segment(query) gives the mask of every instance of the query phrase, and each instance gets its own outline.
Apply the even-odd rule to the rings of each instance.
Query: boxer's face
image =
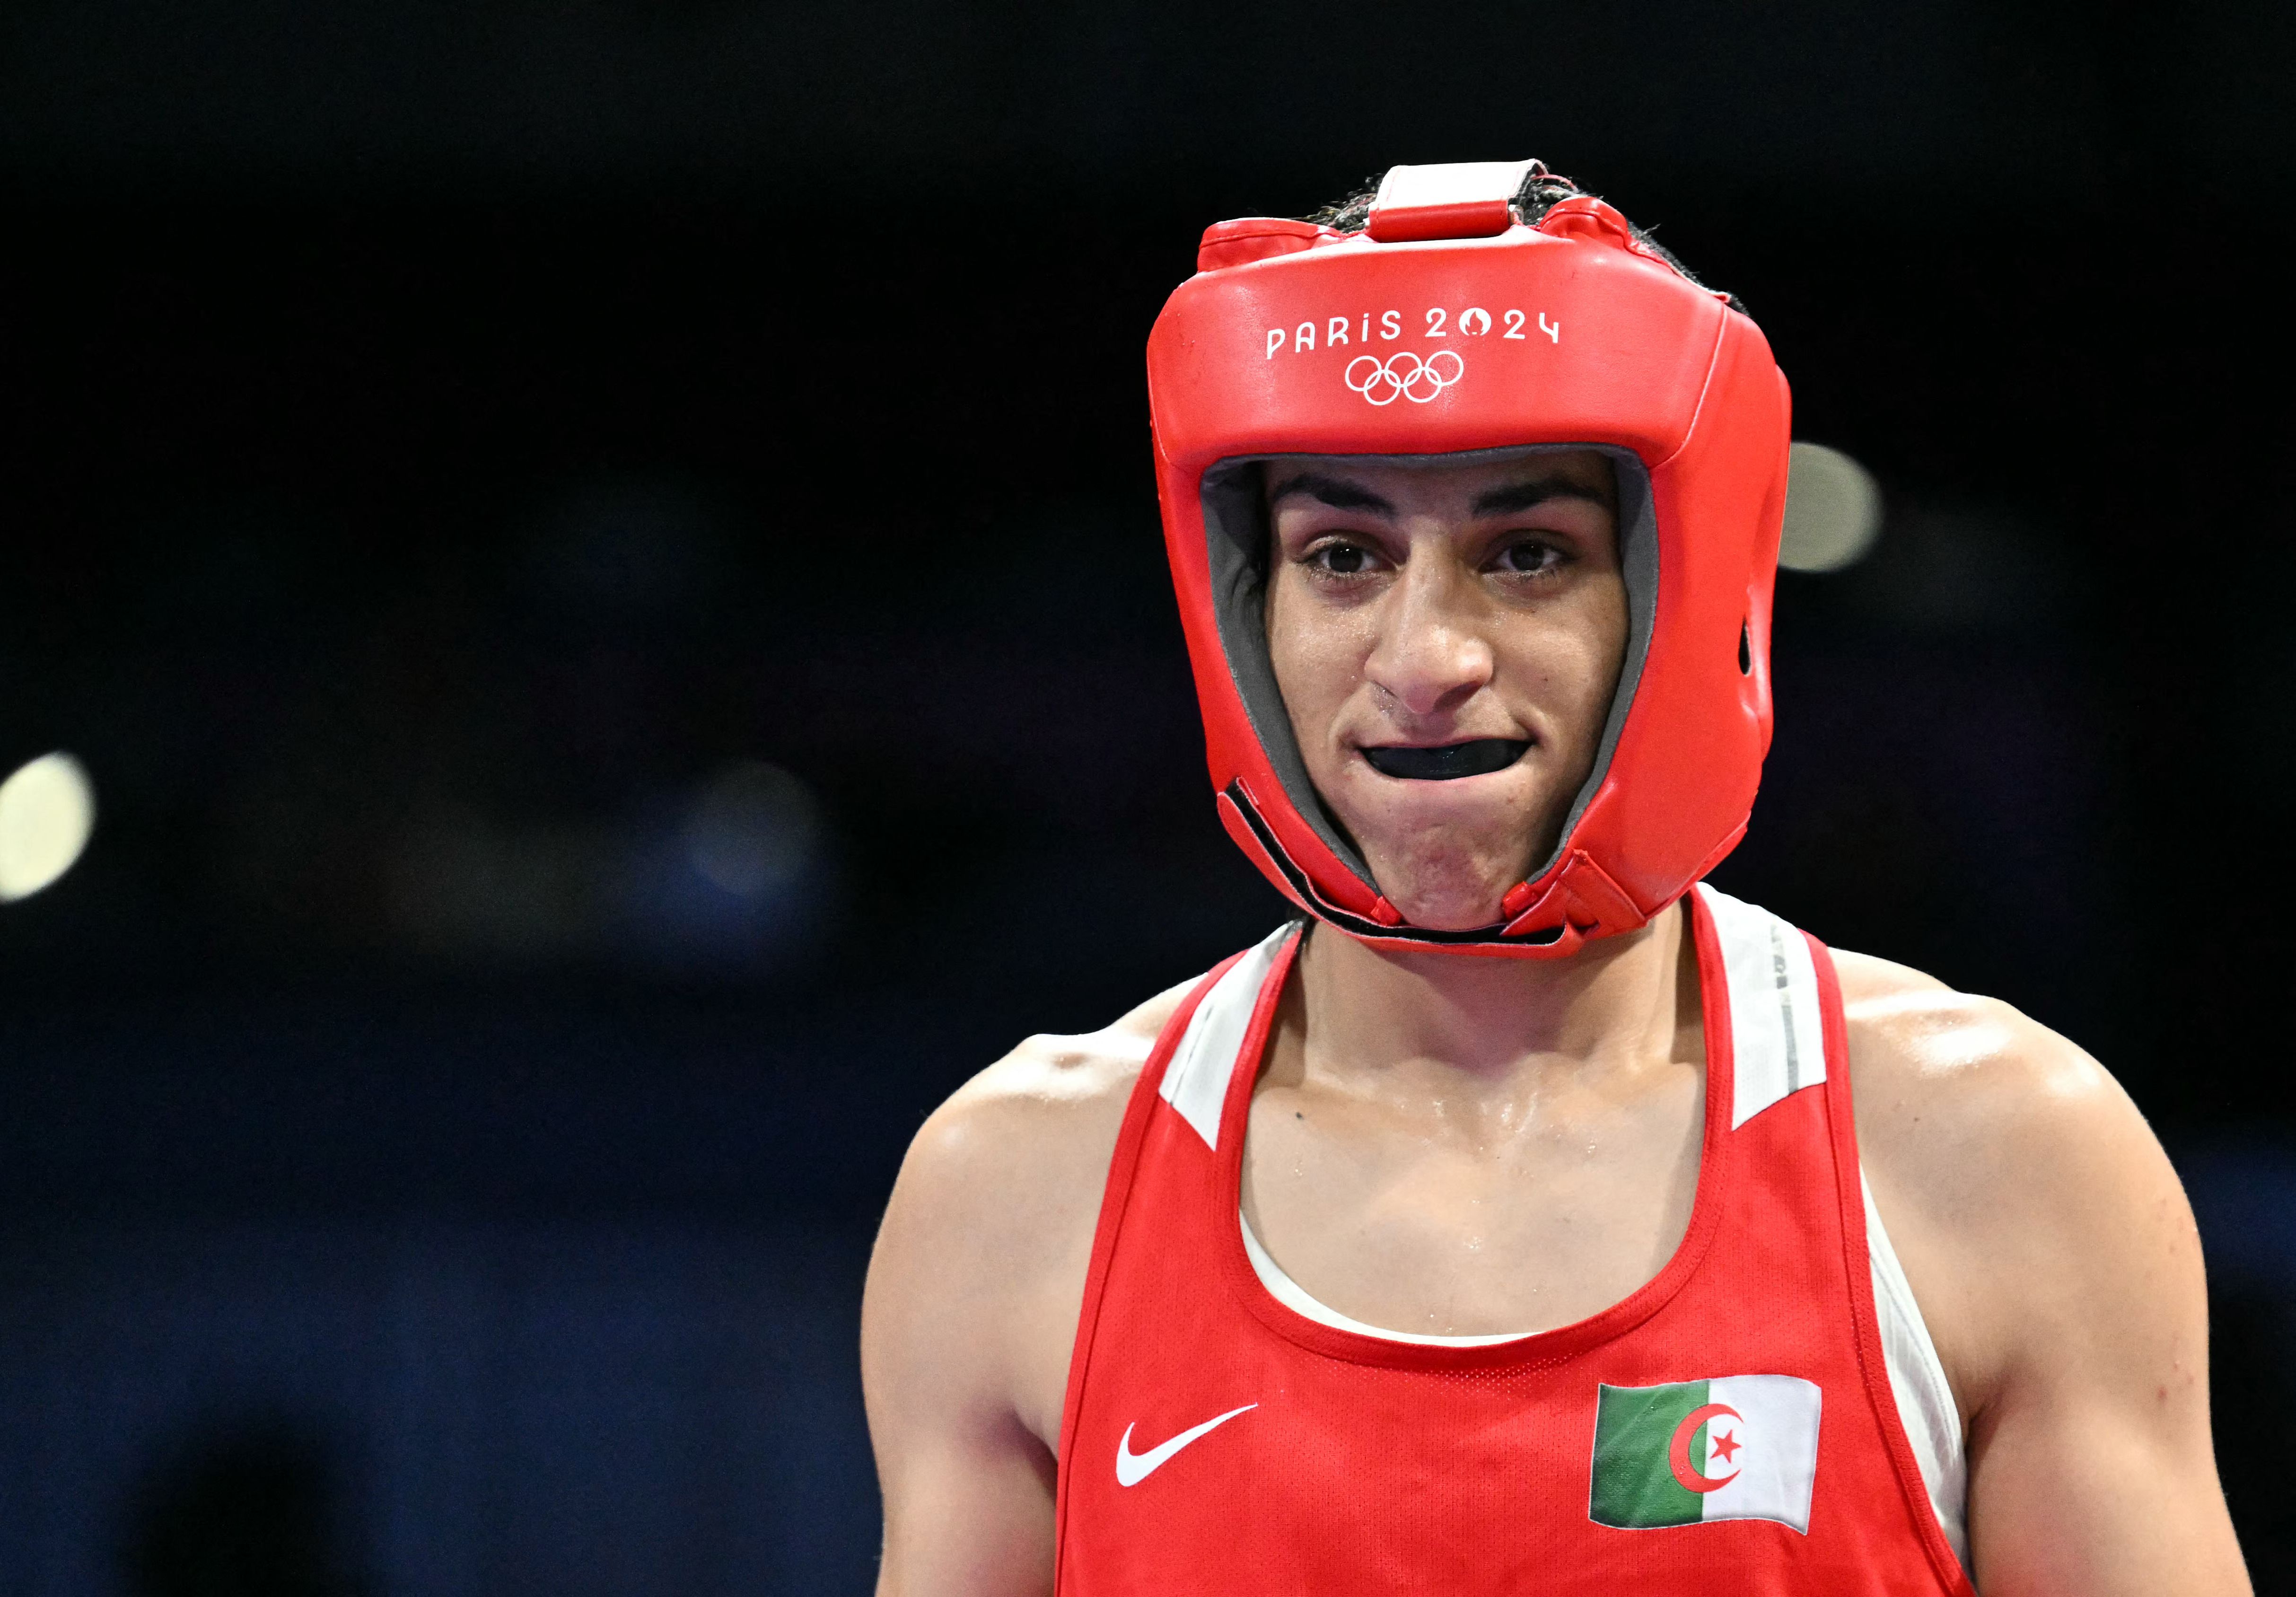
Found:
[[[1340,457],[1290,457],[1267,465],[1265,488],[1274,531],[1266,615],[1272,662],[1308,774],[1329,811],[1360,850],[1382,893],[1411,925],[1466,930],[1499,921],[1501,897],[1551,853],[1571,802],[1591,770],[1625,658],[1629,617],[1617,545],[1615,480],[1609,460],[1595,451],[1568,451],[1495,463],[1398,465]]]

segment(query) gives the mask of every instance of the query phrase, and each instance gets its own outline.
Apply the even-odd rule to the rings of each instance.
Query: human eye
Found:
[[[1492,558],[1492,569],[1504,575],[1522,579],[1558,576],[1570,560],[1570,553],[1554,540],[1538,536],[1520,536],[1505,542]]]
[[[1375,552],[1361,544],[1343,539],[1330,539],[1313,545],[1303,553],[1300,561],[1315,575],[1322,577],[1344,579],[1369,575],[1378,568],[1379,558]]]

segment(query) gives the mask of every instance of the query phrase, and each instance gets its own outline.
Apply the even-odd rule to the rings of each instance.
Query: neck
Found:
[[[1447,1091],[1505,1090],[1527,1069],[1676,1058],[1700,1023],[1697,981],[1685,907],[1677,902],[1637,931],[1599,939],[1566,960],[1523,960],[1379,949],[1324,927],[1314,928],[1300,957],[1298,991],[1304,1042],[1316,1069],[1345,1075],[1374,1072],[1406,1080],[1432,1074]]]

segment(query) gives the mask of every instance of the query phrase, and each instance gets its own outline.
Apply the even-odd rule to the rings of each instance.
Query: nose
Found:
[[[1458,709],[1492,680],[1493,652],[1480,627],[1472,585],[1453,562],[1418,553],[1402,568],[1401,579],[1389,593],[1379,635],[1364,669],[1387,708],[1414,718],[1439,716]]]

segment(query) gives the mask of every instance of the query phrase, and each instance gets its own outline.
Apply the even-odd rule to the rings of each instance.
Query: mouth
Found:
[[[1361,748],[1365,759],[1383,775],[1400,780],[1447,781],[1494,773],[1514,764],[1531,746],[1527,740],[1485,738],[1432,747],[1383,746]]]

